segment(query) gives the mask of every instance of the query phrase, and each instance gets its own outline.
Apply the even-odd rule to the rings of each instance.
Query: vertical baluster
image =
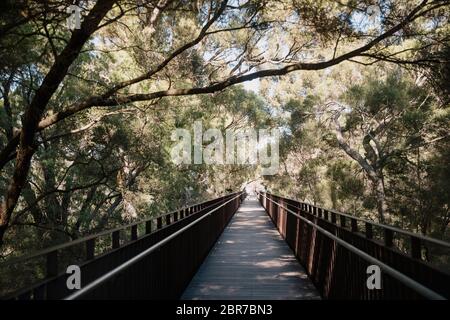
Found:
[[[161,229],[162,227],[162,217],[158,217],[157,220],[157,229]]]
[[[392,231],[388,229],[384,229],[384,240],[385,246],[390,247],[394,246],[393,245],[393,231]]]
[[[346,217],[342,215],[339,215],[340,219],[340,223],[341,227],[345,228],[346,226]]]
[[[152,229],[152,222],[153,221],[149,220],[147,222],[146,220],[145,227],[145,232],[146,234],[150,234]]]
[[[351,218],[351,230],[352,232],[356,232],[358,231],[357,220],[355,218]]]
[[[365,235],[367,239],[372,239],[373,237],[373,233],[372,224],[368,222],[366,222],[365,225]]]
[[[120,247],[120,232],[119,230],[112,232],[112,248],[115,249]]]
[[[411,254],[412,258],[417,259],[421,259],[421,239],[413,236],[412,235],[410,239],[411,241]]]
[[[166,225],[170,225],[171,223],[171,216],[172,215],[169,214],[165,215],[165,223]]]
[[[86,250],[86,260],[91,260],[94,258],[95,254],[95,246],[96,238],[92,238],[94,239],[90,239],[85,242]]]
[[[137,240],[138,236],[137,235],[137,226],[138,228],[137,224],[133,225],[131,227],[131,241],[136,240]]]
[[[56,276],[58,272],[58,252],[59,251],[55,250],[48,253],[47,252],[46,259],[46,277],[48,278]]]

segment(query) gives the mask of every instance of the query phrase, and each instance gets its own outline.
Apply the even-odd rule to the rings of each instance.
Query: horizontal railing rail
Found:
[[[329,220],[323,209],[319,211],[297,201],[269,194],[258,193],[259,200],[297,257],[324,298],[356,299],[413,298],[443,299],[448,298],[448,286],[450,282],[449,274],[433,268],[419,260],[405,255],[375,241],[371,238],[365,238],[355,230],[354,226],[349,228],[344,224],[338,225],[335,219]],[[383,272],[383,288],[379,290],[371,290],[366,286],[367,276],[367,268],[371,264],[377,265]]]
[[[279,197],[290,201],[294,201],[300,204],[301,209],[315,215],[320,216],[325,219],[332,219],[341,221],[345,221],[345,219],[338,218],[336,217],[341,217],[348,218],[351,224],[353,220],[353,225],[355,225],[354,221],[358,221],[364,223],[366,226],[371,225],[367,229],[373,230],[373,227],[378,227],[386,230],[385,235],[388,239],[392,235],[389,233],[394,233],[403,235],[407,236],[411,238],[411,246],[414,247],[420,246],[420,242],[425,242],[437,245],[446,248],[450,249],[450,243],[445,241],[398,228],[393,226],[388,225],[379,223],[359,217],[358,217],[335,210],[331,209],[325,209],[321,207],[305,202],[300,201],[290,198],[278,196],[273,194],[273,196]],[[417,258],[417,250],[411,253],[415,255],[414,257]],[[335,215],[335,218],[332,216]]]
[[[91,278],[99,274],[106,272],[113,267],[122,262],[125,256],[130,256],[144,250],[141,243],[154,243],[154,241],[159,240],[180,228],[185,224],[226,201],[243,193],[237,192],[219,198],[210,200],[161,215],[91,235],[66,243],[49,248],[41,251],[0,264],[2,268],[25,263],[33,259],[43,258],[45,262],[45,276],[41,280],[37,279],[31,284],[12,291],[3,297],[7,299],[55,299],[62,298],[61,292],[67,292],[64,288],[60,290],[54,290],[54,283],[66,278],[64,267],[58,261],[64,250],[68,250],[72,247],[82,246],[83,256],[80,261],[74,261],[68,264],[76,264],[91,269],[96,269],[92,272],[85,279]],[[106,236],[110,238],[110,248],[100,254],[96,254],[96,240]],[[95,265],[100,265],[97,260],[111,260],[110,264],[100,267],[91,267]],[[125,231],[130,231],[129,239],[124,239],[120,234]],[[117,252],[127,251],[125,247],[134,247],[125,254],[117,254]],[[145,227],[143,234],[139,235],[138,226]],[[121,243],[121,240],[128,240],[128,243]]]
[[[129,269],[132,266],[147,257],[152,253],[160,249],[173,240],[188,231],[206,219],[211,217],[211,215],[242,196],[238,194],[220,205],[208,211],[206,214],[190,223],[152,246],[144,251],[123,263],[107,273],[103,275],[64,299],[67,300],[74,300],[84,296],[104,284],[108,281]]]
[[[169,216],[174,216],[175,214],[188,211],[188,214],[194,213],[197,210],[212,202],[216,201],[218,199],[213,199],[175,210],[167,213],[141,220],[121,226],[114,228],[105,230],[94,234],[88,235],[78,239],[53,246],[34,252],[33,253],[15,258],[7,259],[9,260],[0,263],[0,268],[13,264],[23,263],[28,260],[45,255],[50,252],[62,250],[69,247],[77,245],[84,242],[120,231],[128,229],[134,226],[144,224],[148,222],[153,222],[158,221],[160,218],[162,222],[161,226],[167,223],[167,219],[163,219],[161,218]]]

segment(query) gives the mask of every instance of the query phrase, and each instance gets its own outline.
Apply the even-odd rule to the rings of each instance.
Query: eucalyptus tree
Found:
[[[13,216],[27,205],[21,200],[37,155],[55,135],[64,141],[78,132],[92,128],[91,123],[103,122],[113,113],[126,113],[128,108],[150,110],[160,105],[162,98],[216,93],[233,85],[258,78],[278,77],[294,72],[322,70],[346,61],[362,64],[373,63],[380,60],[400,64],[440,63],[420,58],[418,53],[437,46],[444,40],[440,31],[448,19],[449,1],[430,0],[414,1],[287,1],[188,1],[166,0],[119,1],[115,0],[78,1],[82,16],[80,28],[69,31],[66,26],[68,15],[66,1],[49,0],[45,1],[2,1],[0,44],[3,113],[3,131],[0,159],[2,183],[2,202],[0,212],[0,241],[13,220]],[[50,153],[67,152],[63,148],[55,150],[56,145],[47,144]],[[18,47],[31,53],[14,55]],[[426,45],[417,45],[417,39],[427,39]],[[109,180],[112,176],[106,171],[104,179]],[[120,147],[114,151],[120,159]],[[94,159],[101,150],[91,155]],[[126,183],[120,178],[122,187]]]

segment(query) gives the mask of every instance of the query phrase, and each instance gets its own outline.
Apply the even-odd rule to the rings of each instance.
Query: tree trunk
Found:
[[[54,63],[36,91],[32,101],[26,110],[22,118],[22,128],[18,140],[18,145],[15,166],[13,174],[0,209],[0,247],[3,243],[3,238],[11,219],[12,214],[16,206],[27,178],[35,148],[35,134],[38,130],[38,125],[44,114],[48,103],[68,72],[69,68],[78,56],[84,45],[93,33],[97,30],[100,23],[113,6],[117,0],[104,0],[96,3],[93,8],[85,18],[80,29],[73,32],[71,37],[66,46],[55,59]]]
[[[370,144],[370,140],[374,137],[370,135],[365,135],[363,142],[363,146],[370,159],[362,155],[355,149],[350,146],[345,140],[343,136],[341,127],[338,120],[341,113],[337,113],[333,119],[334,121],[336,137],[340,147],[349,156],[358,163],[367,175],[372,184],[375,191],[378,215],[380,223],[384,223],[388,207],[385,194],[384,179],[382,169],[380,165],[380,160]]]
[[[384,223],[385,222],[386,214],[388,208],[386,200],[384,184],[384,182],[382,178],[378,178],[372,182],[374,186],[376,195],[377,207],[378,214],[380,223]]]

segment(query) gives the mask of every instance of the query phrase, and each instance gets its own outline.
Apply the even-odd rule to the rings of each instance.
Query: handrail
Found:
[[[242,190],[238,195],[229,200],[217,207],[206,213],[201,217],[182,228],[159,242],[120,265],[115,268],[102,276],[93,281],[88,285],[69,296],[63,299],[66,300],[73,300],[85,294],[94,289],[103,283],[126,269],[135,263],[139,261],[174,238],[198,223],[222,207],[239,197],[243,194]]]
[[[72,246],[86,242],[90,240],[98,238],[119,231],[124,230],[133,226],[145,223],[168,215],[173,214],[182,210],[196,206],[202,205],[208,202],[213,201],[218,199],[212,199],[188,206],[166,213],[131,223],[124,226],[120,226],[115,228],[106,230],[74,240],[40,250],[36,252],[10,259],[6,261],[0,263],[0,268],[23,262],[41,256],[43,256],[54,251],[58,251]],[[232,196],[238,192],[228,194],[221,197]],[[213,206],[211,205],[205,208]]]
[[[341,216],[344,216],[350,219],[354,219],[362,222],[370,224],[374,226],[390,230],[397,233],[417,238],[424,241],[442,246],[450,249],[450,243],[445,241],[433,238],[416,233],[398,228],[393,226],[388,225],[379,223],[373,221],[358,217],[348,214],[332,209],[326,209],[309,203],[296,200],[291,198],[283,197],[274,194],[268,193],[267,194],[277,197],[296,202],[316,208],[327,211],[327,212],[334,213]]]
[[[382,270],[418,293],[425,297],[429,299],[436,300],[447,300],[447,299],[416,281],[393,268],[379,260],[373,257],[336,236],[314,223],[291,210],[271,199],[264,194],[258,192],[258,194],[264,197],[278,206],[282,208],[291,214],[297,217],[309,225],[333,240],[350,251],[367,261],[374,264],[378,265]]]

